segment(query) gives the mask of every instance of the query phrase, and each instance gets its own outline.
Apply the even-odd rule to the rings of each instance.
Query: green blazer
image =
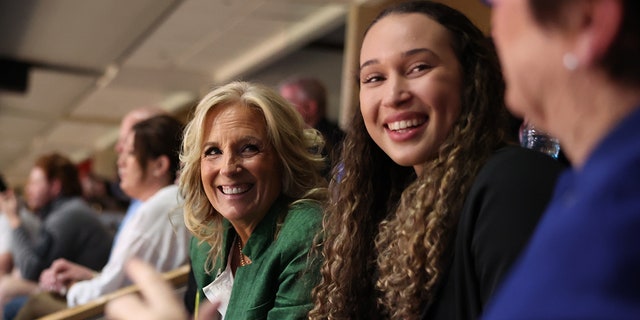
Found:
[[[300,203],[290,207],[290,200],[280,197],[254,231],[243,248],[243,253],[251,259],[252,263],[237,269],[225,319],[305,319],[312,306],[311,291],[319,280],[320,259],[309,257],[314,238],[321,227],[322,211],[320,205],[312,202]],[[192,239],[190,252],[193,270],[200,298],[206,298],[201,289],[211,283],[226,267],[229,251],[233,245],[236,232],[225,218],[223,222],[224,228],[223,243],[225,249],[213,268],[214,274],[206,274],[204,266],[210,246],[206,243],[199,244],[197,239]]]

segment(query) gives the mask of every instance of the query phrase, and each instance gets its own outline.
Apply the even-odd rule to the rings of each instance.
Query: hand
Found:
[[[76,282],[91,279],[94,277],[94,271],[85,267],[71,262],[65,259],[56,259],[49,268],[42,272],[40,278],[40,287],[45,290],[50,291],[54,291],[64,295],[69,287]]]
[[[133,259],[127,263],[126,270],[133,282],[139,286],[141,295],[130,294],[110,302],[106,305],[105,313],[109,319],[138,320],[168,320],[187,319],[187,313],[180,302],[176,298],[172,289],[169,284],[162,279],[160,274],[154,270],[151,266],[137,259]]]
[[[56,292],[61,294],[66,291],[66,286],[61,283],[57,280],[56,276],[55,271],[50,268],[43,270],[40,276],[39,283],[40,288],[45,291]]]

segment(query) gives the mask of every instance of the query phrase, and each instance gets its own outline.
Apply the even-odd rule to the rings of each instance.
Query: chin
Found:
[[[392,161],[398,165],[406,167],[412,167],[422,163],[422,162],[417,159],[410,157],[391,157]]]

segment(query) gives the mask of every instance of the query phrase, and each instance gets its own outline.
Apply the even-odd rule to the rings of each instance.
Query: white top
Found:
[[[188,263],[190,234],[184,224],[183,211],[183,200],[179,195],[177,185],[170,185],[157,192],[140,206],[134,215],[122,226],[107,263],[100,274],[93,279],[78,282],[70,288],[67,294],[67,305],[72,306],[79,305],[131,284],[124,270],[125,263],[134,256],[154,266],[158,272],[166,272]]]
[[[4,213],[0,212],[0,254],[7,253],[11,253],[12,233],[12,229]],[[37,216],[26,209],[21,209],[19,214],[23,225],[31,237],[33,239],[37,233],[41,224],[40,220]]]
[[[234,278],[230,263],[231,263],[233,250],[230,250],[229,256],[227,260],[228,262],[224,271],[218,275],[214,281],[202,289],[208,300],[212,303],[219,302],[221,303],[217,309],[221,316],[221,320],[225,320],[224,319],[229,302],[234,282]]]

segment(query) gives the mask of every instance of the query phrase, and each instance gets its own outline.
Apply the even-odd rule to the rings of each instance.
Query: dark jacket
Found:
[[[112,236],[107,229],[100,221],[96,213],[79,197],[59,198],[38,213],[42,219],[42,224],[34,242],[30,239],[27,230],[22,226],[13,230],[12,239],[12,254],[23,277],[29,280],[38,281],[41,272],[50,266],[53,261],[59,258],[64,258],[70,261],[87,267],[97,271],[101,270],[108,260],[112,244]]]
[[[503,278],[527,243],[551,197],[557,177],[564,168],[558,161],[544,154],[519,147],[511,146],[500,149],[491,156],[479,172],[465,200],[452,249],[454,258],[446,269],[430,307],[424,310],[423,319],[477,319],[481,313],[484,306],[495,291]]]

